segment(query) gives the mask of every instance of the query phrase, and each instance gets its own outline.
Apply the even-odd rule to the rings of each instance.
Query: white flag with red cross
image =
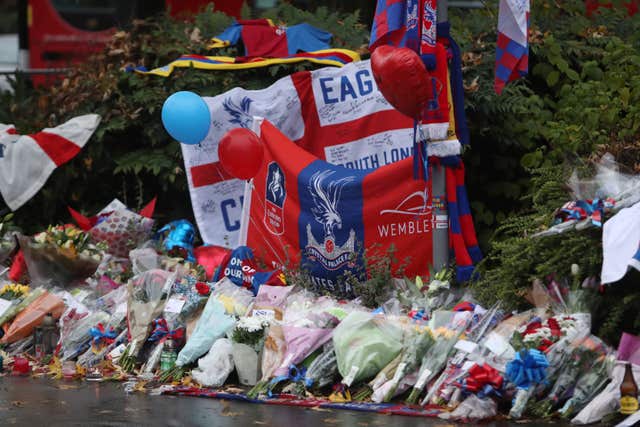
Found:
[[[20,135],[13,125],[0,124],[0,193],[8,207],[12,210],[17,210],[34,196],[44,185],[53,171],[76,156],[92,135],[100,123],[100,116],[95,113],[76,117],[54,128],[46,128],[34,134]]]

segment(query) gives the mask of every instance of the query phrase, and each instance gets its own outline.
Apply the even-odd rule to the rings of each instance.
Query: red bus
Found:
[[[71,63],[82,61],[93,52],[99,51],[110,38],[117,28],[126,25],[132,18],[143,18],[168,9],[173,16],[195,13],[206,6],[212,0],[31,0],[20,0],[18,6],[20,57],[18,63],[20,69],[27,69],[34,73],[34,84],[41,84],[46,81],[45,72],[67,67]],[[214,8],[239,19],[243,0],[217,0]]]

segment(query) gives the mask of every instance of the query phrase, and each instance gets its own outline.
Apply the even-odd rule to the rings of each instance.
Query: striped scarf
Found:
[[[449,221],[449,240],[450,252],[454,255],[457,267],[456,276],[458,282],[465,282],[474,278],[474,265],[483,259],[478,243],[465,187],[464,174],[464,165],[459,156],[453,156],[439,159],[439,162],[445,167],[446,179],[446,192]]]

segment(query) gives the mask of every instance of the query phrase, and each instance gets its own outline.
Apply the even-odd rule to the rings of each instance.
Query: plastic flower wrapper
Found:
[[[251,315],[256,315],[273,318],[280,321],[283,319],[284,313],[287,303],[287,298],[294,288],[293,286],[260,286],[256,295],[253,307],[251,309]]]
[[[412,404],[416,403],[425,386],[443,370],[450,355],[460,335],[466,327],[466,323],[457,329],[441,327],[432,331],[432,336],[435,341],[422,356],[417,379],[406,402]]]
[[[243,316],[238,322],[229,335],[233,343],[232,348],[233,361],[241,384],[254,386],[261,377],[260,368],[260,357],[264,345],[265,333],[270,324],[270,319],[260,316]]]
[[[171,273],[163,270],[150,270],[135,277],[128,282],[127,289],[128,293],[127,306],[127,322],[131,344],[128,350],[128,356],[135,358],[138,354],[149,334],[152,321],[160,316],[165,305],[167,297],[175,279],[175,273]]]
[[[598,358],[587,372],[582,374],[576,382],[572,395],[557,412],[562,418],[569,419],[584,408],[605,386],[610,380],[609,374],[615,362],[614,357],[611,355]]]
[[[558,376],[552,388],[545,398],[536,404],[533,410],[534,414],[539,417],[544,417],[550,415],[552,409],[558,406],[561,401],[575,385],[579,377],[587,372],[591,369],[598,359],[604,357],[607,352],[607,347],[600,339],[594,336],[591,336],[586,338],[577,340],[572,346],[572,350],[566,359],[562,361]]]
[[[609,382],[607,386],[584,406],[571,421],[572,424],[584,425],[599,422],[605,417],[619,411],[620,405],[620,387],[624,379],[627,361],[615,361],[615,363],[609,377]],[[632,373],[636,384],[640,384],[640,366],[632,364]]]
[[[182,367],[194,361],[206,353],[217,339],[222,337],[235,326],[235,318],[227,315],[223,304],[216,298],[212,297],[209,298],[192,334],[188,338],[186,344],[179,353],[176,362],[176,367]]]
[[[403,350],[401,359],[391,379],[391,383],[387,386],[388,390],[383,400],[385,402],[389,402],[395,395],[397,388],[401,381],[406,375],[419,369],[422,361],[422,357],[435,343],[430,331],[429,327],[416,325],[414,333]]]
[[[207,387],[219,387],[223,385],[229,375],[234,369],[234,365],[232,353],[232,345],[231,341],[225,338],[220,338],[215,341],[206,355],[198,360],[198,368],[192,370],[191,374],[193,379],[200,384]]]
[[[339,374],[336,355],[332,340],[323,345],[323,350],[321,354],[313,360],[307,369],[304,378],[304,385],[307,390],[313,388],[321,389],[334,383]]]
[[[334,329],[333,338],[339,372],[343,378],[342,385],[348,387],[359,382],[371,379],[400,353],[402,349],[402,329],[394,324],[393,320],[382,315],[377,315],[373,313],[360,311],[353,311]]]
[[[497,406],[496,401],[488,397],[482,398],[474,394],[472,394],[465,399],[453,412],[443,412],[437,416],[442,419],[466,422],[475,422],[494,417],[497,413]]]
[[[109,254],[105,254],[97,269],[93,275],[86,280],[86,284],[98,295],[104,295],[116,289],[121,287],[131,279],[134,275],[129,259],[123,258],[118,258]]]
[[[80,366],[87,368],[95,366],[103,361],[108,360],[111,353],[118,348],[124,349],[127,338],[128,332],[126,328],[121,331],[112,339],[112,328],[101,325],[105,328],[101,331],[102,337],[100,337],[101,342],[94,345],[94,341],[96,337],[93,332],[91,332],[93,336],[92,345],[87,351],[78,357],[77,364]],[[95,326],[91,331],[100,330],[100,325]],[[119,360],[115,358],[111,361],[116,364]]]
[[[215,298],[222,303],[227,314],[240,317],[246,315],[255,298],[251,291],[237,286],[226,277],[215,283],[211,288],[211,294],[210,298]]]
[[[95,311],[97,312],[92,312],[75,323],[72,331],[60,341],[61,345],[61,360],[64,361],[77,357],[81,352],[85,351],[89,344],[92,340],[91,329],[97,325],[108,322],[111,316],[107,313],[103,311]]]
[[[204,300],[197,287],[198,282],[197,278],[191,275],[187,275],[176,280],[171,289],[171,294],[164,309],[164,318],[170,323],[169,327],[174,327],[176,322],[185,323],[187,318],[191,316],[201,304]]]
[[[269,389],[273,389],[279,382],[291,379],[295,381],[298,380],[290,378],[289,373],[291,368],[300,363],[331,338],[333,330],[329,329],[307,328],[288,325],[282,325],[283,335],[286,348],[281,364],[277,367],[273,373],[274,377],[270,384]]]
[[[515,358],[507,366],[505,377],[510,382],[515,385],[517,389],[509,415],[512,418],[517,419],[521,417],[528,403],[529,399],[533,396],[537,385],[546,381],[547,375],[546,369],[549,365],[547,358],[542,352],[536,349],[524,349],[517,352]]]
[[[498,372],[487,360],[488,351],[479,344],[487,336],[503,317],[503,313],[499,309],[499,303],[487,310],[478,305],[462,303],[456,306],[458,310],[465,309],[471,314],[471,318],[464,334],[453,347],[457,351],[448,361],[446,367],[430,389],[426,401],[442,405],[446,403],[450,407],[456,406],[459,402],[459,397],[462,389],[467,393],[499,394],[501,386],[501,377]],[[463,320],[464,316],[460,318],[455,321]]]
[[[626,363],[631,363],[633,376],[636,384],[640,384],[640,365],[638,365],[640,353],[640,337],[632,335],[627,333],[623,333],[617,351],[617,359],[608,378],[611,380],[604,390],[598,394],[591,400],[585,406],[571,421],[575,424],[586,424],[600,421],[602,418],[619,409],[620,393],[620,386],[623,381],[626,367]],[[595,388],[598,384],[597,378],[592,378],[589,385]],[[589,391],[593,391],[592,387]]]
[[[44,291],[17,315],[10,326],[6,331],[4,336],[0,342],[5,343],[11,343],[31,335],[36,326],[40,324],[47,313],[52,313],[54,318],[59,318],[62,314],[65,308],[64,301],[59,297],[51,293]]]
[[[38,285],[59,286],[66,286],[81,282],[93,274],[98,267],[106,249],[106,244],[93,242],[90,235],[73,226],[68,225],[64,226],[51,226],[44,232],[37,234],[32,238],[22,236],[18,237],[28,270],[31,283]]]
[[[156,250],[151,247],[140,247],[129,252],[129,258],[131,261],[131,266],[133,273],[137,275],[149,270],[160,268],[160,258]]]
[[[266,393],[268,389],[270,379],[275,371],[282,363],[286,347],[282,325],[274,322],[269,327],[265,340],[263,350],[261,366],[262,378],[247,394],[248,397],[255,398]]]
[[[6,307],[1,310],[3,310],[0,314],[0,326],[1,326],[10,321],[43,293],[45,292],[44,288],[40,287],[39,288],[33,289],[27,294],[21,298],[10,300],[2,304]]]
[[[126,205],[115,198],[93,218],[87,218],[69,207],[69,211],[74,219],[82,229],[90,234],[96,242],[106,242],[108,246],[108,252],[119,257],[127,257],[130,250],[134,249],[150,237],[154,222],[151,218],[155,207],[155,198],[138,214],[128,209]]]
[[[340,304],[335,300],[326,296],[316,297],[308,291],[304,290],[290,293],[287,299],[284,313],[282,323],[288,325],[300,327],[315,328],[332,328],[336,326],[339,321],[338,316],[342,317],[346,316],[346,312],[349,308],[344,304]],[[344,310],[344,316],[341,314]]]

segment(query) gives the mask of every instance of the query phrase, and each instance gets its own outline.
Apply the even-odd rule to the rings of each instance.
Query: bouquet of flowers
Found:
[[[394,396],[400,382],[406,375],[415,371],[420,367],[422,357],[435,343],[435,342],[428,327],[424,326],[416,326],[416,330],[403,351],[402,356],[392,378],[383,402],[389,402]]]
[[[46,231],[39,233],[32,238],[20,236],[19,241],[22,250],[32,283],[43,285],[55,285],[66,286],[83,280],[92,275],[98,267],[107,246],[103,243],[94,244],[90,235],[71,225],[50,227]]]
[[[235,326],[230,335],[230,337],[233,343],[242,344],[246,345],[257,351],[261,349],[264,343],[266,329],[268,328],[270,323],[269,319],[261,316],[246,316],[241,318]]]
[[[129,366],[136,365],[131,363],[138,355],[149,334],[152,321],[157,318],[161,314],[165,304],[171,287],[175,279],[175,274],[167,272],[163,270],[150,270],[130,280],[127,286],[128,293],[127,308],[127,322],[129,330],[129,334],[131,342],[127,351],[127,357],[122,357],[120,361]]]
[[[82,229],[93,237],[94,241],[107,243],[108,252],[119,257],[127,257],[130,250],[134,249],[150,237],[154,222],[151,218],[155,207],[155,198],[138,214],[130,210],[120,200],[114,199],[94,217],[90,218],[84,216],[72,209],[68,209],[72,216]]]
[[[240,382],[245,385],[255,385],[260,377],[260,354],[264,345],[265,333],[270,323],[269,319],[261,316],[246,316],[241,318],[232,331],[230,335],[232,343],[232,348],[233,360]]]
[[[613,357],[605,356],[597,359],[591,367],[579,377],[575,385],[572,395],[557,412],[563,418],[568,419],[572,417],[586,406],[605,386],[609,381],[609,373],[613,367],[614,361]]]
[[[73,324],[73,328],[70,333],[60,340],[62,354],[61,359],[62,361],[69,360],[76,357],[89,347],[92,339],[91,329],[97,325],[108,322],[111,316],[103,311],[96,311],[88,314]]]
[[[353,311],[334,329],[333,340],[339,373],[343,377],[342,384],[347,387],[362,381],[371,379],[394,359],[402,351],[402,330],[389,318],[384,316],[362,311]]]
[[[43,288],[39,287],[31,291],[24,295],[24,296],[9,300],[5,300],[2,304],[4,307],[2,313],[0,313],[0,327],[6,323],[14,318],[18,314],[22,311],[30,304],[35,300],[44,292],[45,292]]]
[[[552,409],[557,406],[570,390],[573,389],[579,377],[589,371],[593,367],[597,360],[605,356],[608,352],[605,344],[598,338],[594,336],[590,336],[584,339],[579,339],[576,343],[572,344],[573,349],[561,365],[560,372],[551,390],[544,399],[537,403],[533,411],[536,416],[542,417],[549,416]]]
[[[8,283],[0,288],[0,298],[6,300],[20,300],[29,294],[30,290],[29,286],[16,283]]]
[[[233,328],[236,322],[235,318],[227,315],[223,304],[214,296],[210,296],[192,334],[188,338],[186,344],[179,353],[176,362],[176,367],[182,367],[194,361],[208,352],[211,347],[216,340],[224,336],[229,330]]]
[[[12,343],[31,335],[36,326],[40,324],[47,313],[52,313],[54,318],[59,318],[62,314],[65,308],[64,302],[60,297],[45,291],[44,291],[18,314],[8,329],[0,342],[5,343]]]
[[[454,329],[441,327],[433,331],[433,336],[434,342],[423,355],[421,360],[417,379],[409,396],[406,403],[412,404],[416,403],[424,388],[432,379],[442,371],[461,333],[466,327],[466,325],[460,329]]]
[[[322,353],[315,358],[308,367],[304,376],[304,385],[307,390],[313,387],[320,389],[329,385],[332,384],[339,374],[338,369],[337,360],[333,343],[334,342],[330,341],[324,345]]]

